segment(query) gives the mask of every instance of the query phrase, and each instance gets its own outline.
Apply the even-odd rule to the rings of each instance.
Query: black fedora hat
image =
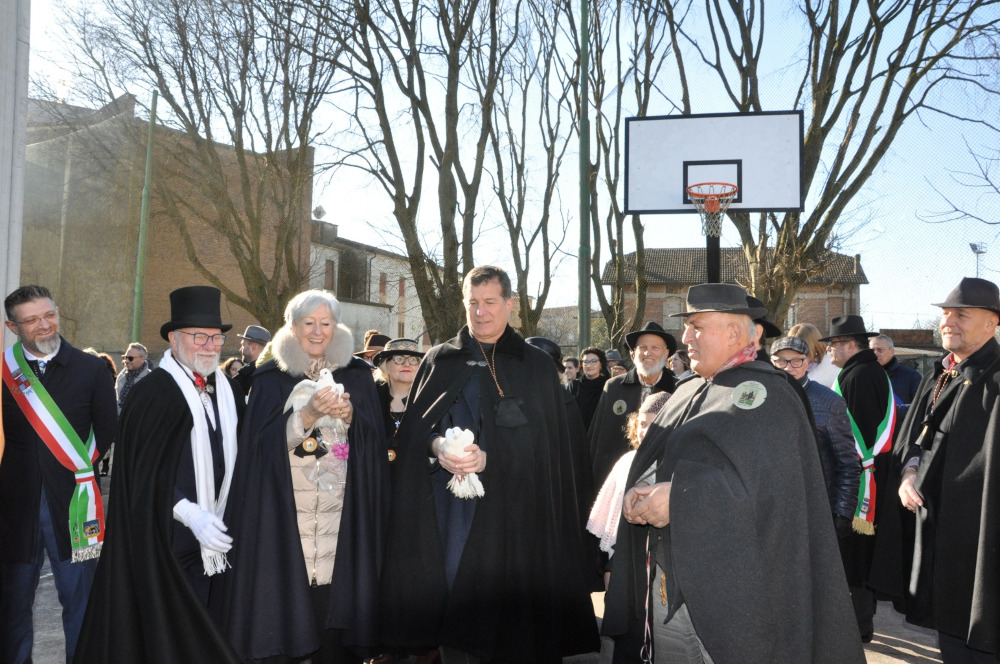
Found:
[[[1000,293],[996,284],[985,279],[965,277],[948,295],[944,302],[932,305],[943,308],[980,308],[992,311],[1000,315]]]
[[[423,357],[425,353],[421,351],[418,344],[415,340],[406,338],[398,338],[387,341],[382,350],[378,351],[372,358],[372,364],[377,365],[382,361],[396,355],[406,355],[418,357]]]
[[[525,339],[526,343],[540,349],[548,354],[552,358],[560,372],[565,371],[565,366],[562,361],[562,351],[560,346],[554,342],[544,337],[533,336]]]
[[[756,307],[749,306],[747,300],[748,295],[742,287],[730,284],[712,283],[706,283],[690,287],[687,296],[687,311],[670,315],[673,317],[685,317],[699,313],[714,312],[748,315],[753,319],[764,317],[768,312],[764,306]]]
[[[160,332],[163,339],[168,341],[168,333],[175,330],[190,327],[219,329],[224,333],[232,328],[232,324],[225,324],[221,322],[221,291],[213,286],[189,286],[177,289],[171,292],[169,296],[171,305],[171,320],[162,325]]]
[[[754,323],[762,325],[765,338],[773,338],[782,336],[782,330],[775,324],[765,318],[766,314],[758,318],[754,318]],[[747,295],[746,299],[748,307],[755,308],[766,308],[763,302],[759,299],[753,296]]]
[[[826,342],[831,340],[836,337],[841,337],[862,336],[871,337],[878,336],[878,332],[871,332],[867,331],[863,319],[860,315],[852,314],[843,316],[839,316],[832,319],[830,327],[830,334],[826,337],[821,338],[820,341]]]
[[[643,335],[649,334],[658,336],[664,340],[667,345],[668,353],[668,357],[676,352],[677,348],[677,343],[674,337],[663,329],[661,325],[653,321],[648,321],[642,329],[628,333],[625,337],[625,342],[628,349],[633,352],[637,340]]]

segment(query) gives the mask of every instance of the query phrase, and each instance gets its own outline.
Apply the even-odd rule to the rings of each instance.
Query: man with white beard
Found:
[[[0,661],[16,664],[31,661],[33,637],[32,606],[45,553],[47,553],[62,608],[62,619],[67,658],[72,660],[104,536],[104,512],[93,463],[107,451],[116,434],[117,410],[113,380],[104,361],[74,348],[60,336],[60,313],[48,288],[32,285],[16,289],[4,301],[7,328],[17,336],[17,342],[3,354],[2,420],[5,445],[0,445],[0,645]]]
[[[77,653],[77,662],[129,662],[152,661],[228,663],[239,660],[207,612],[214,578],[227,571],[232,538],[223,519],[237,453],[237,425],[244,406],[242,392],[218,369],[219,355],[231,325],[221,323],[220,290],[209,286],[188,286],[171,292],[171,320],[161,326],[161,336],[171,344],[156,369],[135,386],[121,413],[108,522],[109,533],[97,572]]]
[[[630,413],[636,412],[644,399],[651,394],[662,392],[674,392],[676,380],[672,371],[666,369],[667,360],[677,349],[676,340],[657,323],[649,321],[642,329],[626,334],[625,342],[635,366],[625,374],[607,381],[588,431],[594,474],[594,487],[600,487],[619,458],[631,449],[625,430],[626,419]]]

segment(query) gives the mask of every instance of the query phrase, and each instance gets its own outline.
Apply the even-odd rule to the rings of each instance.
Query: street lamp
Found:
[[[976,277],[978,278],[980,274],[980,256],[986,253],[987,247],[985,243],[970,243],[970,247],[975,256],[976,264]]]

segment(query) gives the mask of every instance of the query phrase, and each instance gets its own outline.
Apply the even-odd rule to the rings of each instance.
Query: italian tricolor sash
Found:
[[[889,451],[896,418],[896,404],[889,375],[883,372],[886,380],[889,384],[889,396],[886,413],[877,428],[875,441],[869,448],[848,407],[847,411],[855,442],[855,446],[862,465],[862,470],[857,507],[853,523],[854,530],[860,534],[874,535],[875,531],[874,527],[876,496],[876,487],[873,474],[874,458],[878,454]],[[839,376],[834,385],[834,391],[842,396]]]
[[[24,356],[21,342],[17,341],[3,356],[3,380],[23,413],[46,446],[60,463],[75,474],[76,485],[70,502],[68,520],[73,563],[98,557],[104,537],[104,508],[93,464],[97,460],[98,452],[92,429],[85,444],[32,371]]]

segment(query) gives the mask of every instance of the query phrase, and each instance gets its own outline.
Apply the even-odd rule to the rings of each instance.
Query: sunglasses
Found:
[[[123,354],[122,359],[126,361],[134,361],[138,359],[142,359],[138,356],[130,356],[124,355]]]

